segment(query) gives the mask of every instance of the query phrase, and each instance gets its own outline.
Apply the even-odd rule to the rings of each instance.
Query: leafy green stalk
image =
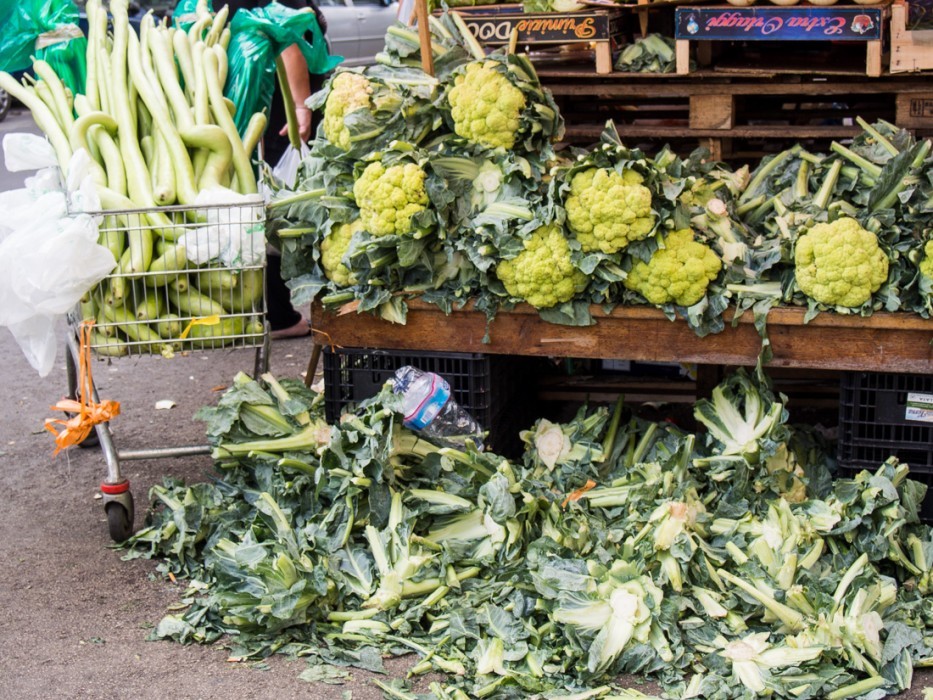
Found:
[[[843,700],[864,695],[872,691],[885,685],[888,682],[882,676],[876,676],[867,678],[852,684],[838,688],[830,692],[826,696],[827,700]]]
[[[805,618],[801,613],[777,601],[771,596],[767,595],[750,584],[727,571],[718,568],[717,574],[722,578],[740,589],[760,603],[786,625],[793,632],[800,631],[805,623]]]
[[[839,143],[833,140],[831,148],[834,152],[850,161],[872,177],[877,179],[881,176],[882,168]]]
[[[896,156],[899,155],[899,151],[886,137],[860,116],[856,116],[856,123],[877,142],[892,156]]]
[[[831,166],[813,201],[814,207],[818,210],[825,210],[828,206],[836,186],[843,165],[842,161],[836,160]]]
[[[778,168],[782,167],[787,160],[795,156],[801,149],[799,144],[776,155],[766,164],[757,169],[745,190],[739,199],[740,204],[746,203],[750,200],[762,194],[767,180]]]

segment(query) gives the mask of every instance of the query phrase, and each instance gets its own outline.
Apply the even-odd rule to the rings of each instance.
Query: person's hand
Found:
[[[297,119],[299,135],[302,142],[307,142],[311,136],[311,110],[302,105],[296,105],[295,110]],[[287,135],[288,129],[287,125],[280,130],[279,134],[283,136]]]

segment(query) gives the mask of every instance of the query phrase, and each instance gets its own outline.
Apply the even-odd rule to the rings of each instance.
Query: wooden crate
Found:
[[[672,143],[680,150],[688,150],[699,144],[708,148],[715,159],[748,159],[784,148],[788,143],[800,141],[815,150],[827,150],[830,141],[853,137],[861,131],[852,121],[858,115],[870,121],[881,118],[914,130],[920,135],[933,134],[933,91],[920,75],[874,82],[853,77],[812,77],[798,76],[728,77],[709,71],[682,77],[636,77],[620,74],[584,79],[582,73],[538,69],[542,83],[550,89],[567,122],[566,140],[582,146],[595,142],[608,119],[614,120],[621,136],[630,146]]]
[[[904,2],[898,2],[891,9],[890,73],[896,73],[920,71],[933,69],[933,30],[909,30],[907,26],[908,22],[909,4]]]
[[[756,59],[751,51],[744,53],[742,63],[729,69],[735,72],[760,69],[772,72],[784,65],[787,72],[799,73],[811,71],[815,68],[824,70],[843,61],[839,57],[846,45],[861,58],[861,74],[876,78],[882,74],[882,53],[883,29],[890,15],[889,5],[864,6],[852,5],[815,6],[808,5],[736,7],[727,5],[680,7],[676,10],[675,28],[677,74],[690,74],[690,52],[696,45],[698,65],[717,64],[710,60],[710,44],[750,46],[752,43],[769,49],[760,51],[761,57]],[[822,54],[816,58],[808,56],[804,66],[795,60],[803,41]],[[844,66],[845,72],[852,72],[851,66]]]
[[[543,49],[568,50],[572,51],[576,48],[592,49],[596,74],[607,74],[612,71],[613,53],[623,42],[623,11],[618,9],[592,8],[576,12],[556,13],[524,13],[521,5],[490,5],[461,8],[456,9],[481,45],[488,46],[501,46],[509,44],[514,35],[517,45],[535,51]]]

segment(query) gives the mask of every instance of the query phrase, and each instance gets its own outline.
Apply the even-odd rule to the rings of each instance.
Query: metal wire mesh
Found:
[[[175,352],[208,349],[261,347],[266,337],[265,264],[254,259],[265,247],[265,212],[263,202],[244,204],[164,207],[101,212],[100,243],[110,248],[118,262],[114,272],[88,293],[68,319],[74,326],[83,319],[95,320],[91,349],[99,356],[155,354],[170,355]],[[188,259],[208,262],[198,265]]]

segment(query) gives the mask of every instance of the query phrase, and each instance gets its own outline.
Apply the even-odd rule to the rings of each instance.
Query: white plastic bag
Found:
[[[67,214],[67,199],[63,190],[59,170],[53,167],[45,167],[25,179],[23,188],[0,192],[0,240],[4,239],[11,231],[40,224],[47,221],[57,220]],[[5,149],[5,154],[9,156],[11,152]],[[4,139],[5,148],[9,143]]]
[[[117,264],[109,249],[97,244],[98,234],[97,222],[89,215],[79,215],[19,228],[6,236],[0,244],[0,324],[10,328],[33,367],[44,377],[51,371],[57,347],[57,338],[53,331],[54,323],[77,304],[83,294],[109,274]]]
[[[260,265],[265,262],[266,248],[263,201],[261,195],[243,195],[222,187],[213,187],[200,191],[195,201],[196,206],[205,208],[207,212],[207,224],[187,232],[181,239],[185,246],[188,260],[197,265],[220,261],[224,266],[233,268]],[[232,204],[243,206],[217,206]]]
[[[67,312],[77,305],[84,293],[105,278],[117,264],[110,250],[98,244],[99,221],[85,213],[69,217],[69,198],[64,190],[54,151],[46,140],[33,134],[7,134],[2,142],[6,167],[11,171],[38,170],[26,179],[24,188],[0,193],[0,325],[9,328],[32,367],[44,377],[52,370],[58,346],[57,324]],[[90,173],[90,156],[80,148],[69,163],[69,180],[72,209],[99,210],[100,204]]]
[[[289,145],[273,169],[272,174],[286,189],[294,189],[297,183],[298,170],[302,160],[311,152],[306,144],[302,143],[300,149],[295,149],[293,146]]]
[[[56,323],[59,317],[52,315],[35,315],[19,323],[11,324],[9,328],[23,353],[30,365],[43,377],[47,376],[53,368],[57,351],[59,334],[56,327]]]
[[[100,212],[102,207],[100,199],[92,173],[92,169],[95,165],[89,153],[82,147],[73,152],[68,165],[68,174],[66,180],[70,211],[77,212]]]
[[[50,221],[55,221],[65,216],[67,212],[66,198],[63,192],[59,191],[40,192],[25,188],[0,193],[0,242],[14,231],[26,228],[39,226]]]
[[[46,139],[35,134],[25,133],[10,133],[4,135],[2,143],[4,155],[5,168],[11,172],[16,172],[28,170],[38,170],[44,168],[54,168],[59,164],[53,147]]]

